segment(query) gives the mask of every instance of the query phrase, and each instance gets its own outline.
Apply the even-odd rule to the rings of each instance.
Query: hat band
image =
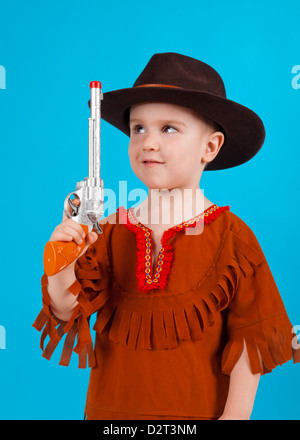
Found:
[[[140,87],[165,87],[181,89],[183,88],[181,87],[171,85],[163,84],[143,84],[141,85],[135,86],[135,88]]]

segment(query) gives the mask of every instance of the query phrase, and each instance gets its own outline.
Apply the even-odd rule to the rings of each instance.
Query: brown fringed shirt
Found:
[[[229,210],[229,206],[220,207],[213,205],[197,217],[165,231],[161,240],[161,247],[154,270],[152,266],[152,248],[151,229],[138,222],[131,211],[120,207],[110,221],[102,224],[103,233],[98,239],[75,264],[76,281],[69,287],[69,291],[78,297],[78,303],[69,322],[62,322],[56,318],[51,310],[46,275],[42,276],[43,308],[33,326],[41,331],[45,324],[41,339],[44,357],[49,359],[61,338],[66,334],[60,365],[68,365],[72,350],[79,354],[79,367],[84,368],[88,362],[91,369],[85,412],[88,419],[216,419],[222,415],[228,394],[230,374],[242,352],[245,340],[252,373],[264,374],[294,357],[294,362],[300,361],[300,350],[292,350],[293,330],[279,292],[263,252],[253,232],[240,218]],[[96,334],[94,345],[89,326],[89,317],[97,311],[97,316],[94,327]],[[51,338],[44,350],[43,345],[47,335]],[[191,227],[195,233],[188,233]],[[73,350],[76,336],[77,344]]]

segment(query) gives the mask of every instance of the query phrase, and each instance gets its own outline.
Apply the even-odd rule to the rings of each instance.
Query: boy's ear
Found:
[[[212,162],[218,154],[225,141],[225,137],[223,133],[219,131],[218,132],[214,132],[210,134],[207,144],[207,148],[205,153],[203,157],[206,163],[205,164],[203,171],[208,164],[208,163]]]

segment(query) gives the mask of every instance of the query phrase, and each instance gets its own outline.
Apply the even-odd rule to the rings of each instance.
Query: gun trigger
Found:
[[[68,199],[68,202],[72,209],[73,210],[72,215],[73,216],[77,216],[78,214],[79,207],[78,206],[73,204],[71,199]]]

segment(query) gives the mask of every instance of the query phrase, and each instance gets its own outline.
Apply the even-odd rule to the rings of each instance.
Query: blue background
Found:
[[[215,68],[224,80],[228,97],[256,111],[264,121],[267,134],[265,144],[254,159],[236,168],[204,173],[200,186],[207,198],[220,205],[227,205],[250,226],[256,235],[266,256],[293,325],[300,325],[298,273],[299,237],[299,137],[300,89],[292,88],[292,67],[300,64],[299,41],[299,25],[300,7],[295,1],[176,1],[91,1],[85,4],[78,1],[28,1],[0,2],[0,63],[6,70],[6,89],[0,90],[1,206],[0,324],[6,329],[6,349],[0,349],[0,419],[82,419],[90,370],[78,370],[76,353],[68,368],[58,365],[60,350],[54,354],[50,362],[41,357],[39,346],[40,334],[31,326],[41,307],[40,279],[43,272],[42,259],[43,249],[55,226],[61,222],[65,196],[75,188],[75,184],[88,175],[88,117],[89,81],[100,80],[105,91],[131,86],[153,53],[174,51],[200,59]],[[300,366],[291,361],[261,378],[251,419],[299,419]],[[142,186],[131,171],[127,153],[128,138],[104,121],[102,127],[102,176],[106,187],[118,191],[118,182],[128,180],[128,191]]]

